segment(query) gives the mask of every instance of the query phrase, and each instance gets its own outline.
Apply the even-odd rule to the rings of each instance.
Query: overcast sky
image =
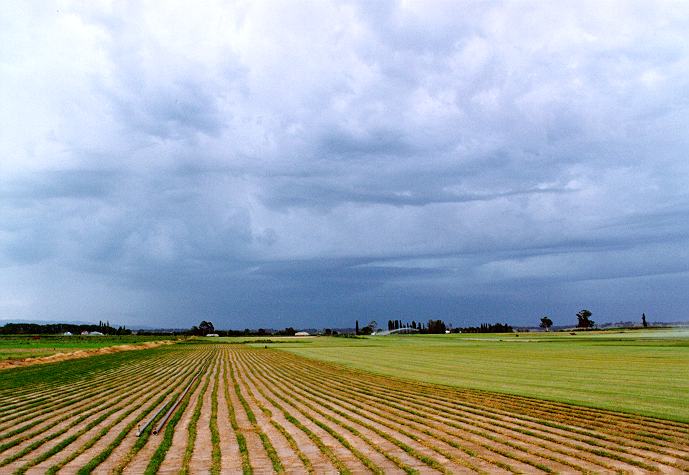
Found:
[[[689,320],[689,3],[652,1],[325,2],[311,1],[171,2],[0,2],[0,319],[105,320],[118,324],[183,327],[210,319],[220,328],[353,326],[354,321],[442,318],[458,326],[497,321],[533,326],[546,313],[558,324],[575,323],[577,310],[588,308],[597,322],[639,320],[643,311],[651,321]]]

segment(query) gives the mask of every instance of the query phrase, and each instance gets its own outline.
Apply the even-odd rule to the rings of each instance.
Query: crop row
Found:
[[[116,429],[125,427],[128,434],[156,405],[145,404],[153,400],[158,405],[167,403],[175,388],[198,372],[211,353],[167,352],[158,354],[158,358],[138,359],[132,364],[119,366],[116,371],[106,371],[107,378],[97,377],[87,377],[78,383],[79,391],[63,384],[49,385],[38,384],[24,402],[15,400],[16,417],[13,426],[5,427],[0,434],[0,471],[22,473],[29,470],[54,473],[67,466],[72,467],[77,459],[87,465],[91,458],[104,458],[97,450],[101,448],[98,443],[107,437],[117,436]]]
[[[50,373],[28,385],[22,372],[13,373],[23,383],[12,390],[12,381],[0,388],[0,473],[113,473],[117,474],[164,473],[414,473],[689,472],[689,426],[681,423],[502,394],[450,388],[384,377],[306,359],[282,351],[238,345],[196,344],[141,351],[129,360],[118,355],[93,358],[91,366],[65,362],[54,366],[65,371],[62,379]],[[137,428],[153,418],[137,437]],[[163,421],[163,427],[157,435],[152,432]]]
[[[542,419],[532,413],[532,400],[508,396],[509,403],[501,407],[493,401],[482,407],[479,396],[492,396],[488,393],[472,394],[472,401],[466,402],[466,392],[410,383],[358,373],[276,352],[256,350],[237,352],[244,361],[245,374],[259,390],[273,393],[276,398],[291,401],[295,407],[304,407],[303,418],[319,414],[333,424],[337,424],[342,432],[353,433],[347,426],[372,430],[382,436],[393,434],[391,442],[399,447],[411,440],[418,445],[408,444],[420,452],[421,447],[431,448],[436,459],[444,457],[443,465],[447,467],[448,460],[474,470],[499,467],[511,471],[600,471],[607,470],[686,471],[689,467],[689,442],[679,439],[672,440],[652,439],[656,444],[641,444],[633,438],[625,439],[622,435],[612,438],[602,431],[570,425],[559,420],[556,413]],[[610,413],[612,421],[600,418],[607,432],[622,434],[625,429],[615,427],[617,414]],[[654,425],[671,432],[684,427],[654,419]],[[567,419],[567,409],[581,411],[579,407],[560,405]],[[382,448],[381,442],[374,442],[372,448]],[[431,460],[428,465],[435,468]]]

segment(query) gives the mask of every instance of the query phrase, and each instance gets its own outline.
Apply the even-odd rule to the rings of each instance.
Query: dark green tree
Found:
[[[595,325],[595,321],[589,320],[592,314],[588,309],[584,309],[577,313],[578,322],[577,327],[580,328],[591,328]]]
[[[204,336],[210,333],[214,333],[214,326],[212,322],[208,321],[203,321],[199,324],[198,328],[200,335]]]
[[[360,329],[359,333],[357,334],[366,335],[370,335],[376,330],[377,326],[377,322],[376,321],[372,321],[367,324],[367,325]]]
[[[446,327],[445,323],[441,320],[436,320],[430,319],[428,322],[428,333],[431,334],[441,334],[445,333]]]
[[[546,329],[544,330],[549,331],[553,324],[553,321],[547,316],[543,316],[541,319],[540,327]]]

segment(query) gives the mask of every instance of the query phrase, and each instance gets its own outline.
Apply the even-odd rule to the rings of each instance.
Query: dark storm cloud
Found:
[[[350,326],[354,319],[441,318],[468,324],[490,319],[526,324],[549,312],[558,324],[572,321],[579,307],[590,307],[600,322],[626,318],[642,311],[669,320],[685,318],[689,302],[678,295],[689,274],[689,202],[686,152],[689,148],[689,10],[682,4],[630,3],[390,2],[205,3],[189,9],[187,4],[44,5],[6,2],[0,6],[0,301],[0,318],[107,319],[129,324],[185,326],[210,317],[219,327]]]

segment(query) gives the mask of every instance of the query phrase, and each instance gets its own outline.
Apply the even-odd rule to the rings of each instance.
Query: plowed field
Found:
[[[0,473],[260,473],[279,472],[302,473],[390,473],[625,472],[689,472],[689,424],[474,390],[461,390],[372,375],[270,349],[254,349],[239,345],[189,345],[150,351],[151,355],[83,374],[67,371],[60,377],[0,389]],[[171,407],[170,418],[158,434],[151,433]],[[154,417],[139,437],[136,429]]]

